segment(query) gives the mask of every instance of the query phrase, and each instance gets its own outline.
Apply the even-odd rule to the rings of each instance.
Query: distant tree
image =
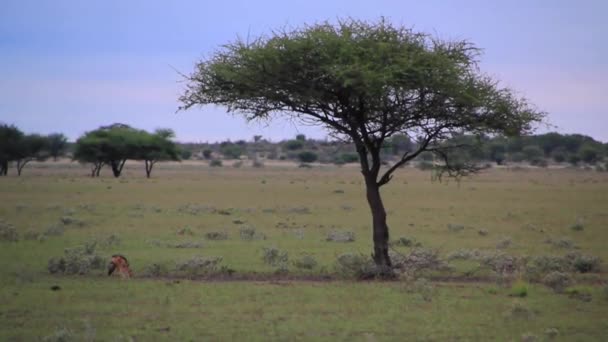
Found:
[[[298,153],[297,158],[298,156],[299,161],[303,163],[310,163],[314,162],[318,159],[318,155],[316,153],[309,151],[305,151]]]
[[[20,176],[25,165],[34,160],[42,161],[47,159],[50,156],[48,147],[49,143],[47,138],[38,134],[30,134],[32,135],[27,135],[22,138],[19,143],[19,148],[15,158],[18,175]]]
[[[600,148],[591,144],[585,144],[580,147],[578,154],[583,162],[590,164],[595,164],[601,157],[602,152]]]
[[[183,160],[189,160],[192,156],[192,151],[184,147],[183,146],[180,150],[180,158]]]
[[[288,140],[284,145],[287,150],[292,150],[290,151],[298,150],[302,149],[304,146],[304,144],[302,140]]]
[[[64,134],[58,133],[52,133],[47,136],[48,144],[48,148],[50,156],[56,161],[58,157],[63,156],[67,148],[67,138]]]
[[[9,163],[17,159],[22,141],[24,137],[24,133],[15,126],[6,124],[0,124],[0,176],[6,176],[8,173]]]
[[[297,134],[296,136],[296,140],[299,141],[306,141],[306,136],[303,134]]]
[[[227,144],[223,146],[222,146],[220,151],[224,156],[227,159],[239,159],[243,153],[243,148],[240,146],[236,144]]]
[[[202,151],[203,157],[206,159],[210,159],[212,155],[212,150],[208,149],[206,149]]]
[[[372,23],[354,20],[341,21],[336,25],[321,23],[290,31],[276,31],[270,36],[229,43],[211,57],[198,63],[180,100],[184,109],[197,105],[213,104],[226,106],[229,112],[240,112],[249,120],[265,120],[279,115],[326,127],[332,136],[352,142],[358,154],[372,217],[374,250],[373,257],[380,275],[392,275],[389,251],[389,233],[384,206],[379,189],[390,181],[395,170],[426,151],[435,154],[442,163],[442,170],[452,175],[460,175],[479,170],[473,165],[454,165],[449,158],[451,150],[464,147],[445,143],[456,135],[481,133],[515,135],[530,132],[534,123],[542,120],[544,114],[533,109],[526,101],[515,96],[511,90],[496,87],[498,83],[479,71],[477,65],[478,49],[466,41],[444,41],[400,27],[395,27],[383,19]],[[410,136],[417,146],[404,152],[396,162],[382,171],[381,152],[386,141],[398,133]]]
[[[142,132],[125,124],[115,124],[107,126],[103,126],[93,131],[87,133],[76,142],[76,151],[74,155],[74,159],[86,163],[93,163],[92,175],[98,175],[100,170],[103,165],[110,165],[114,177],[120,177],[122,171],[125,164],[128,159],[136,159],[139,151],[138,141]]]
[[[563,163],[567,158],[568,154],[566,150],[563,146],[560,146],[552,150],[551,155],[552,159],[556,162],[559,163]]]
[[[180,160],[179,155],[179,149],[176,143],[171,140],[175,135],[172,129],[157,129],[153,135],[144,131],[140,131],[136,133],[131,133],[133,141],[137,146],[133,149],[134,152],[133,159],[144,160],[145,164],[146,177],[150,178],[152,170],[155,164],[160,161],[176,161]]]
[[[526,160],[533,162],[537,161],[543,158],[544,154],[543,149],[536,145],[528,145],[530,146],[525,146],[522,150],[525,156]]]
[[[487,148],[488,152],[488,156],[490,160],[494,161],[498,165],[502,165],[505,159],[506,155],[506,150],[507,148],[505,144],[501,142],[492,142],[490,143],[489,143]]]

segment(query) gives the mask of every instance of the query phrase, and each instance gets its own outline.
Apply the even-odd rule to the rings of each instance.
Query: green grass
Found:
[[[585,285],[584,297],[572,293],[557,294],[539,284],[525,283],[525,297],[521,286],[505,287],[490,283],[453,283],[431,282],[430,292],[419,293],[405,282],[206,282],[138,278],[146,267],[156,262],[173,268],[175,263],[197,255],[223,257],[222,264],[240,273],[273,273],[276,268],[263,262],[263,247],[275,247],[290,254],[289,272],[303,275],[332,272],[337,255],[344,253],[371,254],[371,221],[359,172],[353,167],[299,169],[276,167],[258,169],[211,168],[192,163],[180,166],[160,165],[150,180],[143,178],[143,167],[128,164],[123,178],[90,179],[85,168],[48,163],[25,170],[23,177],[0,177],[0,218],[16,227],[21,236],[28,231],[42,233],[68,215],[85,225],[67,225],[63,236],[51,236],[43,241],[0,242],[0,286],[0,340],[30,340],[48,336],[64,326],[80,340],[93,333],[98,340],[134,337],[138,340],[408,340],[518,340],[524,333],[543,337],[545,329],[558,328],[561,340],[604,340],[608,334],[608,302],[599,283],[607,281],[604,272],[577,276]],[[608,173],[565,170],[492,170],[460,183],[431,183],[429,173],[404,168],[382,191],[393,240],[405,236],[428,248],[437,249],[443,256],[460,249],[494,251],[501,240],[508,236],[512,242],[500,251],[517,256],[562,255],[570,251],[544,242],[548,239],[570,238],[582,253],[608,260],[608,216],[607,211]],[[114,233],[120,237],[120,246],[98,246],[98,253],[106,257],[117,252],[128,257],[137,277],[128,281],[104,277],[101,270],[86,276],[50,276],[46,270],[48,259],[63,255],[64,249],[95,240],[102,241]],[[456,261],[453,276],[480,275],[473,261]],[[347,243],[325,241],[331,230],[355,232],[356,241]],[[311,270],[299,270],[291,262],[307,254],[319,263]],[[267,239],[242,240],[238,233],[243,226],[253,227]],[[166,245],[189,241],[202,243],[202,248],[171,248]],[[205,233],[226,232],[228,240],[206,240]],[[570,228],[575,222],[584,222],[584,230],[575,231]],[[529,313],[520,318],[514,309],[522,307]],[[447,225],[464,225],[461,231],[450,231]],[[60,285],[61,291],[50,291],[51,285]],[[395,246],[398,251],[405,252],[411,247]]]

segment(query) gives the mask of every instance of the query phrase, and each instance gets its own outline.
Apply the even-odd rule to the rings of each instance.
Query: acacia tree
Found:
[[[48,148],[50,156],[56,161],[58,157],[64,155],[65,151],[67,147],[67,138],[64,134],[60,133],[52,133],[47,136],[48,144]]]
[[[172,129],[157,129],[154,134],[143,131],[141,131],[136,141],[137,146],[135,159],[144,160],[145,164],[146,177],[150,178],[153,167],[158,161],[165,161],[169,160],[176,161],[180,160],[180,152],[178,146],[171,140],[175,135]]]
[[[38,134],[33,134],[29,135],[26,135],[19,141],[17,153],[13,156],[16,163],[18,176],[22,175],[22,171],[26,164],[33,160],[44,161],[49,157],[48,144],[49,146],[47,137],[42,136]]]
[[[9,162],[15,160],[17,154],[20,148],[20,144],[24,137],[24,133],[15,126],[14,125],[0,124],[0,176],[6,176],[8,173]]]
[[[545,114],[534,109],[525,99],[516,97],[511,90],[499,87],[498,82],[480,72],[477,66],[478,49],[467,41],[445,41],[392,24],[383,19],[372,23],[350,19],[334,25],[323,23],[292,30],[274,31],[272,36],[246,41],[238,39],[215,52],[210,58],[200,61],[191,75],[184,75],[188,82],[180,98],[182,111],[196,105],[224,105],[228,111],[242,113],[247,120],[263,120],[278,115],[325,127],[333,137],[352,141],[356,147],[366,188],[366,196],[372,215],[374,252],[373,258],[380,271],[390,271],[391,261],[388,253],[389,231],[380,189],[390,181],[394,172],[401,166],[424,152],[434,153],[442,162],[442,170],[452,174],[461,174],[478,170],[472,165],[450,162],[450,151],[464,146],[447,143],[453,136],[464,134],[495,134],[516,135],[531,132],[535,123],[541,121]],[[397,134],[405,135],[415,142],[393,165],[382,169],[381,151],[386,140]]]

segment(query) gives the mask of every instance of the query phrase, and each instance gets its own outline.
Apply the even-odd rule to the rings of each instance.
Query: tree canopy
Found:
[[[379,188],[389,182],[393,174],[400,166],[424,152],[434,153],[443,162],[442,170],[460,174],[477,170],[473,165],[451,162],[452,151],[463,146],[447,143],[452,137],[465,134],[492,134],[517,135],[530,133],[545,115],[509,89],[500,87],[498,82],[480,71],[477,62],[480,50],[468,41],[446,41],[406,28],[393,25],[385,19],[369,22],[350,19],[333,24],[327,22],[290,30],[273,31],[272,35],[245,41],[240,39],[224,45],[209,58],[198,62],[194,72],[187,77],[188,82],[180,99],[183,109],[210,104],[223,105],[231,112],[241,113],[248,120],[268,119],[278,114],[306,123],[324,126],[332,136],[354,142],[366,186],[367,198],[372,214],[375,263],[383,269],[390,268],[391,263],[388,254],[388,226]],[[397,162],[381,171],[381,151],[386,140],[397,134],[406,136],[416,143],[414,147],[406,151]]]
[[[26,164],[33,160],[37,160],[41,161],[47,159],[50,154],[50,137],[46,137],[38,134],[25,134],[14,125],[0,124],[0,176],[7,175],[10,162],[15,162],[19,177]]]
[[[127,160],[141,160],[145,162],[146,177],[149,177],[155,163],[162,160],[179,160],[179,147],[170,139],[175,136],[171,129],[159,129],[153,134],[122,124],[114,124],[109,126],[104,126],[85,134],[77,140],[73,158],[78,161],[92,164],[91,176],[99,176],[100,169],[105,165],[109,165],[115,177],[119,177]]]

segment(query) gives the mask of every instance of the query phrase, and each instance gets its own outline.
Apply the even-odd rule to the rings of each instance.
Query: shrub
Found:
[[[552,239],[550,238],[544,241],[548,243],[557,248],[568,249],[572,249],[576,248],[575,244],[571,239],[566,237],[564,237],[557,239]]]
[[[448,267],[444,261],[440,259],[438,251],[424,248],[417,248],[412,250],[407,254],[398,254],[394,252],[388,252],[393,262],[393,267],[403,273],[410,275],[414,275],[420,271],[431,270],[440,270]]]
[[[58,327],[51,335],[45,336],[42,340],[42,341],[47,342],[59,342],[76,341],[77,339],[75,335],[72,331],[67,328],[63,327]]]
[[[570,226],[570,229],[576,231],[583,231],[584,229],[584,223],[583,219],[579,218],[578,218],[576,222]]]
[[[544,285],[548,286],[556,292],[560,293],[566,288],[572,284],[572,280],[569,274],[557,271],[553,271],[545,276],[542,281]]]
[[[302,163],[310,163],[314,162],[318,159],[318,155],[316,153],[309,151],[305,151],[298,153],[297,158],[298,156],[298,160]]]
[[[227,240],[228,238],[228,234],[225,232],[209,232],[205,234],[205,238],[208,240]]]
[[[43,235],[48,236],[60,236],[64,234],[65,228],[62,226],[56,225],[54,225],[47,228]]]
[[[288,261],[288,251],[282,251],[275,247],[264,247],[262,250],[263,255],[262,258],[265,264],[277,267],[286,264]]]
[[[566,258],[562,257],[554,256],[537,256],[530,258],[527,262],[526,267],[527,273],[533,277],[537,278],[547,273],[552,272],[560,272],[562,273],[569,272],[571,268],[570,262]]]
[[[414,238],[404,237],[400,237],[400,238],[393,242],[392,244],[396,246],[409,247],[421,247],[422,244],[419,242]]]
[[[500,239],[496,246],[497,249],[505,249],[511,246],[512,244],[512,239],[509,237],[504,237]]]
[[[573,264],[574,268],[577,272],[583,273],[598,272],[600,271],[600,267],[601,261],[598,257],[586,255],[576,255],[573,260]]]
[[[521,280],[518,281],[512,284],[510,292],[510,295],[516,297],[526,297],[528,294],[529,284]]]
[[[212,167],[222,167],[223,165],[222,160],[218,159],[213,159],[209,162],[209,166]]]
[[[210,159],[212,155],[212,151],[208,149],[206,149],[202,151],[203,157],[205,159]]]
[[[481,255],[479,259],[481,265],[488,268],[495,273],[500,276],[507,276],[515,273],[518,269],[518,264],[520,260],[517,257],[500,252],[495,253],[490,253]]]
[[[335,268],[336,274],[346,277],[367,278],[371,274],[376,273],[376,268],[371,258],[361,254],[346,253],[338,256],[336,261]]]
[[[185,242],[181,242],[171,243],[167,244],[167,247],[176,248],[182,248],[187,249],[192,248],[194,249],[199,248],[203,248],[203,243],[201,242],[187,241],[183,241]]]
[[[234,162],[232,165],[233,168],[241,168],[243,164],[243,162],[239,160],[239,161]]]
[[[111,234],[111,235],[106,238],[107,239],[102,240],[101,245],[104,247],[110,247],[117,246],[121,244],[121,240],[119,236],[115,234]]]
[[[480,258],[482,254],[479,250],[473,249],[460,249],[458,250],[453,252],[447,255],[447,259],[450,260],[469,260],[473,259],[474,260]]]
[[[105,265],[104,259],[95,253],[96,243],[88,243],[84,245],[64,250],[64,256],[59,258],[50,258],[48,265],[48,269],[50,273],[54,274],[58,273],[63,274],[77,274],[82,275],[87,274],[94,269],[102,269]]]
[[[19,235],[17,231],[13,225],[0,221],[0,241],[16,242],[19,241]]]
[[[222,257],[210,257],[196,256],[192,258],[181,262],[176,263],[175,269],[177,272],[184,273],[189,276],[193,277],[194,276],[207,275],[215,273],[218,271],[218,265],[222,262]]]
[[[523,335],[522,333],[521,340],[523,342],[533,342],[538,340],[537,336],[531,333],[524,333]]]
[[[178,235],[184,235],[193,236],[194,234],[193,230],[189,227],[184,227],[179,229],[178,229],[176,233]]]
[[[39,237],[41,235],[33,231],[26,231],[23,236],[24,240],[37,240]]]
[[[489,234],[488,230],[484,229],[480,229],[479,231],[478,229],[478,234],[481,236],[487,236]]]
[[[240,229],[240,238],[243,240],[248,240],[246,241],[255,240],[265,240],[266,236],[262,233],[257,232],[255,228],[249,226],[245,226]]]
[[[302,149],[304,145],[304,142],[299,140],[290,140],[286,142],[285,143],[284,145],[287,150],[295,151],[296,150]]]
[[[464,225],[456,224],[448,224],[447,227],[450,232],[459,232],[465,229]]]
[[[512,303],[510,308],[509,309],[505,314],[506,318],[517,319],[522,319],[527,320],[532,318],[533,316],[533,312],[527,307],[523,304],[521,302],[517,301],[517,302]]]
[[[555,339],[559,334],[559,330],[555,328],[547,328],[544,333],[547,337],[547,338],[551,340],[551,339]]]
[[[354,242],[355,240],[355,233],[351,231],[339,230],[334,230],[329,232],[326,238],[326,241],[337,242]]]
[[[420,278],[406,284],[405,290],[410,293],[414,293],[420,295],[423,300],[427,302],[432,301],[432,298],[435,293],[435,287],[426,278]]]
[[[568,295],[571,298],[577,299],[586,302],[588,302],[592,300],[592,291],[589,287],[581,286],[573,286],[565,289],[564,293]]]
[[[153,277],[158,277],[165,276],[169,273],[166,265],[155,263],[154,263],[145,267],[142,273],[146,276]]]
[[[303,254],[305,255],[302,255],[297,259],[293,261],[293,264],[296,268],[310,270],[315,268],[318,264],[316,260],[313,256],[308,254]]]
[[[263,162],[259,160],[254,160],[252,164],[252,167],[257,168],[263,168],[265,166]]]

